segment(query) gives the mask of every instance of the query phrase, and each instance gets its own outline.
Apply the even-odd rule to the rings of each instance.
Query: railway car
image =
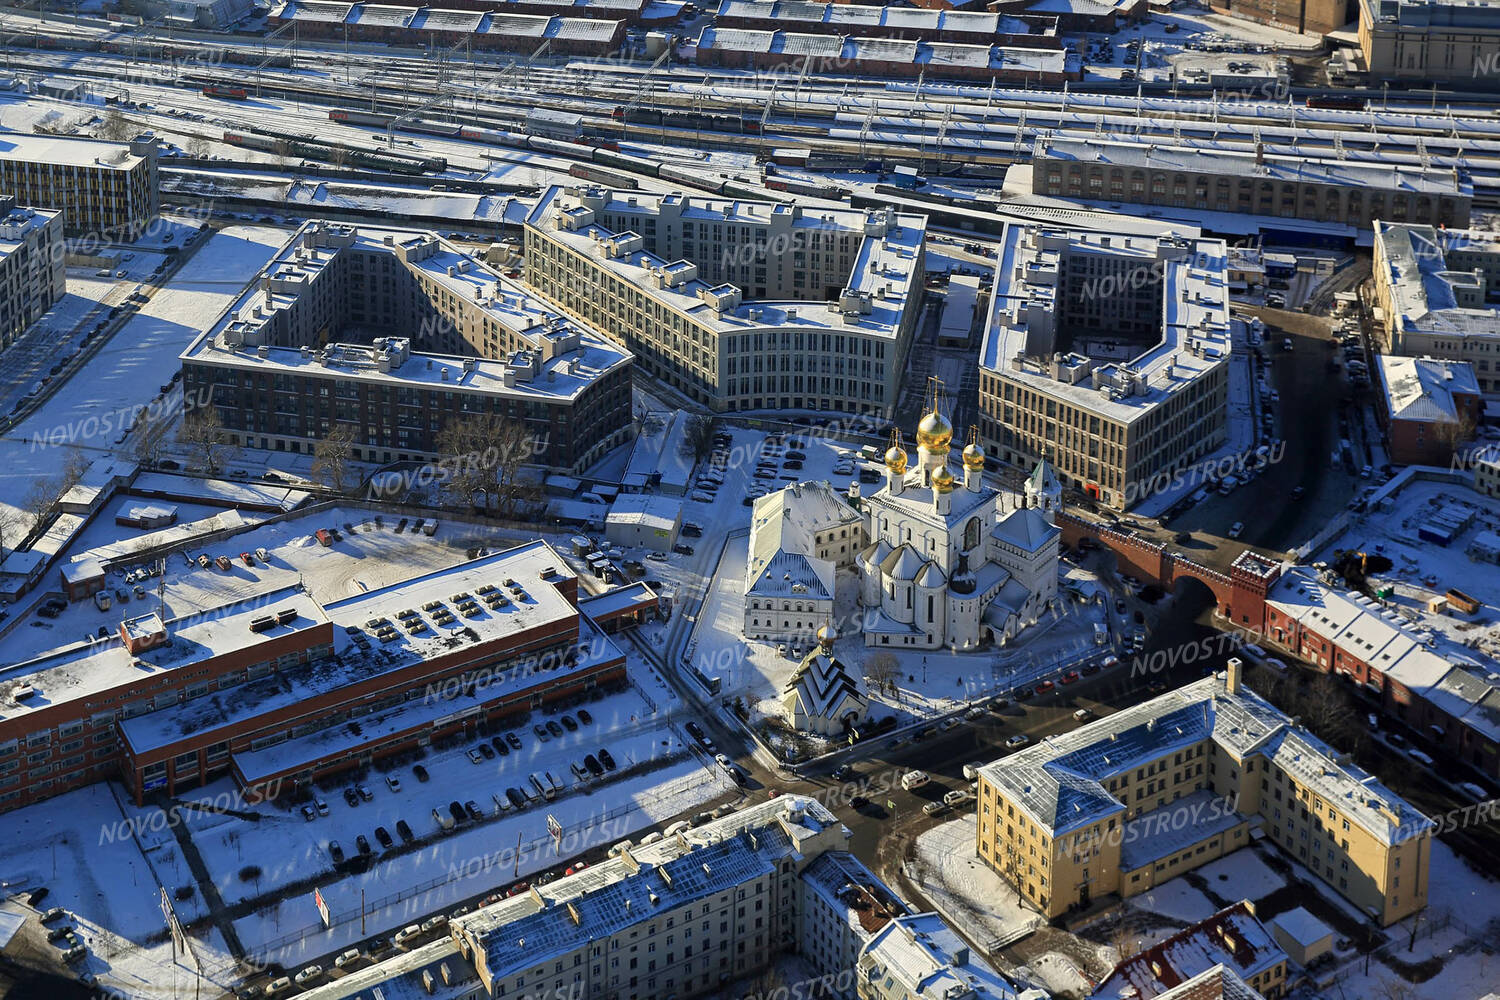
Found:
[[[657,175],[662,178],[681,182],[695,188],[717,194],[723,192],[725,185],[724,180],[718,177],[690,171],[670,164],[663,164]]]
[[[389,126],[394,119],[392,115],[363,111],[343,109],[336,109],[328,111],[328,118],[332,121],[350,124],[366,125],[384,127]]]
[[[602,147],[596,148],[593,158],[594,162],[608,166],[618,167],[640,174],[653,177],[659,176],[661,164],[653,160],[619,152],[617,148]]]
[[[573,142],[542,136],[532,135],[527,137],[526,147],[541,152],[550,153],[567,158],[588,160],[593,161],[595,151],[590,147]]]
[[[1309,96],[1304,104],[1309,108],[1351,110],[1364,111],[1367,107],[1367,101],[1363,98],[1328,95],[1322,96]]]
[[[575,163],[570,166],[569,175],[607,185],[612,188],[633,189],[638,189],[640,186],[637,178],[621,172],[604,168],[590,164]]]
[[[247,100],[248,92],[242,88],[236,88],[217,85],[203,86],[201,92],[204,96],[235,100]]]

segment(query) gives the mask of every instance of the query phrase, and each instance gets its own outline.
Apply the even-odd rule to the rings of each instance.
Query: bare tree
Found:
[[[52,517],[58,508],[59,493],[55,481],[40,477],[35,479],[23,502],[23,506],[30,519],[28,533],[35,532]]]
[[[901,675],[900,665],[896,656],[888,652],[879,652],[867,657],[865,665],[866,680],[877,690],[893,694],[898,688],[897,683]]]
[[[20,530],[23,520],[23,514],[15,508],[7,505],[0,505],[0,560],[3,560],[8,545],[19,542],[24,535]]]
[[[449,487],[471,505],[483,493],[501,516],[510,517],[522,501],[533,498],[535,490],[520,479],[521,469],[548,446],[548,441],[537,437],[524,422],[492,413],[463,415],[449,420],[438,433],[436,443],[440,466],[449,472]]]
[[[184,412],[182,425],[178,433],[178,440],[193,449],[201,464],[209,474],[217,474],[232,448],[232,440],[223,425],[216,406],[208,405],[195,407]]]
[[[996,846],[1000,864],[1000,874],[1011,882],[1017,893],[1017,904],[1023,902],[1022,882],[1025,861],[1018,841],[1014,837],[1008,836],[1002,838],[997,835],[997,842]]]
[[[69,447],[65,455],[56,490],[59,498],[81,482],[91,462],[87,455],[76,444]]]
[[[688,417],[685,427],[683,446],[695,460],[701,460],[709,456],[714,448],[714,438],[717,428],[715,418],[706,415],[696,414]]]
[[[186,142],[184,149],[188,156],[198,159],[206,159],[210,157],[212,148],[210,143],[205,137],[193,137]]]
[[[110,109],[104,115],[98,130],[98,138],[113,141],[124,141],[130,137],[133,127],[127,118],[117,109]]]
[[[342,494],[347,492],[346,478],[350,470],[349,466],[356,434],[351,424],[340,423],[314,445],[314,457],[310,470],[313,475],[322,477],[334,492]]]
[[[139,464],[153,466],[162,458],[172,421],[168,414],[163,413],[153,417],[145,418],[138,424],[133,444],[133,456]]]

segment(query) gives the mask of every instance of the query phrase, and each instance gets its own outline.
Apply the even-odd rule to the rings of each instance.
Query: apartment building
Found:
[[[1481,392],[1492,399],[1500,395],[1500,239],[1491,233],[1380,221],[1375,224],[1373,274],[1378,318],[1387,352],[1412,357],[1427,357],[1471,364]]]
[[[924,997],[940,997],[944,1000],[1008,1000],[1017,996],[1014,987],[981,957],[974,955],[965,940],[936,913],[901,915],[890,920],[875,936],[859,957],[857,984],[859,1000],[913,1000]],[[1021,996],[1046,996],[1038,990],[1029,990]]]
[[[1371,80],[1441,82],[1468,90],[1500,88],[1500,10],[1493,4],[1460,0],[1358,0],[1359,45]]]
[[[1265,837],[1382,927],[1426,906],[1433,822],[1242,684],[1239,660],[1231,660],[1225,673],[1203,679],[990,764],[981,770],[977,848],[980,859],[1014,884],[1050,919],[1104,896],[1131,897]]]
[[[719,412],[772,409],[830,410],[887,417],[893,412],[920,308],[924,274],[925,218],[891,211],[805,210],[794,204],[552,186],[539,199],[524,225],[527,283],[560,309],[618,338],[635,356],[638,369],[700,404]]]
[[[99,241],[126,241],[135,239],[160,211],[156,139],[148,133],[126,143],[65,136],[0,133],[0,189],[22,204],[60,211],[65,232],[74,236],[91,234]]]
[[[574,318],[561,315],[533,294],[431,232],[311,221],[303,225],[225,313],[181,354],[186,401],[210,398],[235,443],[265,449],[308,453],[338,424],[353,429],[352,459],[381,462],[435,458],[443,426],[466,416],[496,415],[524,426],[528,463],[575,472],[630,438],[632,354]],[[347,332],[370,338],[362,343],[339,342]]]
[[[0,196],[0,353],[7,348],[65,294],[65,250],[62,215],[59,211],[18,207],[14,198]]]
[[[1217,150],[1120,140],[1039,139],[1033,157],[1032,192],[1059,197],[1173,207],[1340,224],[1369,230],[1377,219],[1452,227],[1469,224],[1474,186],[1461,171],[1327,158],[1267,154],[1262,151]]]
[[[605,633],[619,621],[655,607],[655,595],[643,588],[590,614],[591,599],[579,596],[576,578],[556,551],[538,541],[324,605],[296,586],[170,620],[151,613],[122,621],[115,637],[71,645],[0,671],[0,810],[18,807],[111,776],[120,776],[137,802],[157,789],[170,795],[229,774],[251,798],[290,793],[312,781],[421,746],[482,718],[499,720],[597,688],[625,683],[625,655]],[[481,672],[494,681],[451,698],[422,697],[435,686]],[[448,637],[461,621],[469,641],[453,646]],[[357,716],[358,727],[340,725]]]
[[[424,995],[446,1000],[480,997],[572,997],[581,1000],[649,1000],[659,997],[691,998],[719,993],[770,965],[780,955],[795,951],[812,972],[799,994],[817,1000],[865,997],[865,966],[896,969],[910,949],[905,931],[892,939],[887,932],[899,924],[918,930],[924,946],[935,940],[926,977],[908,993],[884,992],[893,1000],[932,996],[921,985],[939,980],[957,987],[978,978],[987,988],[942,994],[950,1000],[1046,1000],[1046,993],[1032,989],[1021,995],[981,959],[971,955],[935,914],[912,916],[909,907],[845,849],[849,833],[829,810],[813,799],[788,794],[672,834],[651,844],[618,844],[605,861],[450,920],[447,939],[355,972],[304,994],[311,1000],[351,1000],[355,997]]]
[[[1120,510],[1147,494],[1146,483],[1187,467],[1217,450],[1226,440],[1230,343],[1226,247],[1219,240],[1057,230],[1031,225],[1007,225],[998,256],[991,305],[980,354],[980,435],[1000,460],[1029,468],[1046,458],[1062,482]]]
[[[1247,0],[1211,0],[1210,8],[1233,16],[1306,34],[1323,35],[1341,28],[1350,21],[1349,12],[1350,0]]]

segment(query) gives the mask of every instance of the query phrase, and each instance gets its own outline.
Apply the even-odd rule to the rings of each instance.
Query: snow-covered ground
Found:
[[[1358,516],[1350,528],[1322,550],[1323,555],[1342,548],[1387,557],[1394,563],[1390,572],[1371,575],[1369,583],[1376,589],[1389,585],[1394,591],[1388,603],[1402,616],[1436,632],[1455,645],[1454,655],[1481,656],[1500,652],[1500,565],[1468,558],[1464,550],[1480,531],[1500,531],[1500,502],[1479,493],[1440,482],[1413,480],[1392,497],[1389,510],[1373,510]],[[1446,548],[1419,538],[1416,531],[1443,505],[1473,512],[1473,523]],[[1473,616],[1428,615],[1425,602],[1455,586],[1485,605]]]
[[[0,503],[17,510],[36,479],[55,476],[62,466],[67,449],[48,445],[57,434],[75,437],[74,428],[97,426],[101,414],[126,412],[147,405],[159,394],[158,388],[178,367],[178,354],[221,312],[286,238],[283,231],[264,227],[234,226],[219,232],[188,261],[168,286],[154,295],[76,374],[33,414],[0,438]],[[112,437],[77,442],[91,459],[116,448]]]
[[[916,840],[916,858],[907,863],[906,874],[952,925],[963,928],[976,941],[1007,942],[1046,925],[1046,919],[1023,899],[1013,886],[980,861],[975,848],[977,841],[976,818],[971,812],[921,834]]]

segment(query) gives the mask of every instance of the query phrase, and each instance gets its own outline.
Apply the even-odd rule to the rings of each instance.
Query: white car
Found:
[[[318,977],[322,974],[322,968],[315,964],[309,966],[298,972],[294,978],[294,983],[300,987],[305,985]]]
[[[727,769],[732,766],[732,763],[728,757],[723,753],[715,754],[715,761],[718,766]]]
[[[337,957],[334,964],[336,968],[342,969],[346,968],[359,960],[360,954],[359,949],[350,949]]]
[[[400,779],[393,775],[387,775],[385,780],[389,789],[394,792],[399,792],[401,789]]]
[[[1023,734],[1016,734],[1006,740],[1004,746],[1008,749],[1017,749],[1025,746],[1030,742],[1030,738]]]

